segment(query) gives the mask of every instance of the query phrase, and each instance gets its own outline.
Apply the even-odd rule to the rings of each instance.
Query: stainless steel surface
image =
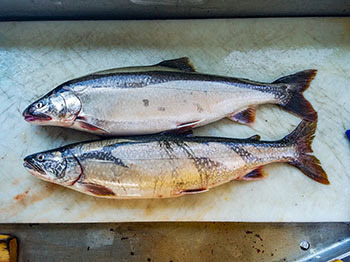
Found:
[[[85,19],[154,19],[177,18],[215,18],[224,17],[228,18],[237,17],[255,17],[278,16],[343,16],[350,15],[350,2],[345,0],[314,0],[310,1],[296,0],[285,1],[273,0],[268,1],[250,0],[249,1],[243,0],[228,1],[222,0],[122,0],[115,1],[109,0],[100,1],[90,0],[77,0],[73,1],[65,0],[2,0],[0,3],[0,20],[49,20],[64,19],[68,20]]]
[[[344,254],[350,251],[350,225],[345,223],[205,223],[130,223],[112,224],[0,224],[0,231],[16,235],[20,242],[19,255],[20,261],[159,261],[313,261],[326,261],[336,258],[344,258]],[[305,251],[300,248],[301,241],[306,241],[310,243],[310,248]]]

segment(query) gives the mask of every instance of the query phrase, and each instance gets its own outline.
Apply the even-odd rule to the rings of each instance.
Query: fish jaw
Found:
[[[46,179],[45,178],[45,171],[43,170],[39,167],[32,163],[29,156],[24,159],[24,161],[23,165],[26,169],[26,170],[34,176],[38,177],[45,180],[48,180]]]
[[[49,116],[45,114],[37,114],[39,113],[34,114],[31,109],[31,106],[28,106],[23,112],[23,114],[22,114],[25,120],[26,121],[31,123],[34,124],[43,125],[41,124],[47,123],[47,122],[52,120],[52,117]]]
[[[56,120],[52,118],[52,117],[45,114],[40,114],[36,113],[34,114],[30,113],[30,109],[28,106],[28,108],[24,110],[23,114],[24,120],[30,123],[30,124],[46,126],[54,126],[71,127],[74,123],[76,116],[73,117],[73,119]]]

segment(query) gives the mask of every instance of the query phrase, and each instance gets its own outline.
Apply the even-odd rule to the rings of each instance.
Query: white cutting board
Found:
[[[22,22],[0,23],[0,121],[1,125],[0,154],[0,222],[75,222],[164,221],[269,221],[280,222],[350,221],[350,142],[346,140],[344,133],[346,128],[350,128],[350,18],[290,18],[284,19],[252,19],[163,21],[67,22]],[[96,71],[117,67],[157,63],[162,60],[188,55],[199,72],[248,78],[261,81],[272,81],[282,76],[311,68],[319,69],[317,76],[305,94],[319,113],[319,123],[313,149],[328,174],[331,185],[327,186],[312,181],[295,168],[284,164],[271,165],[264,168],[269,175],[265,180],[254,182],[232,182],[204,193],[172,199],[140,200],[111,200],[99,199],[39,180],[25,171],[21,160],[28,154],[53,148],[73,142],[90,139],[94,136],[62,128],[32,126],[22,119],[21,113],[28,104],[64,81]],[[251,128],[236,124],[226,119],[198,130],[195,134],[244,138],[258,133],[266,140],[279,139],[294,129],[301,119],[274,106],[260,106],[258,110],[256,124]]]

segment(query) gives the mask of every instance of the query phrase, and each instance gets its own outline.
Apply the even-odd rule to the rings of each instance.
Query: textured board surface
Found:
[[[303,18],[299,19],[266,19],[170,21],[60,22],[0,23],[0,109],[1,129],[0,154],[0,222],[67,222],[172,221],[305,221],[350,221],[350,144],[345,135],[345,130],[350,128],[350,18]],[[32,126],[22,119],[21,113],[28,104],[64,81],[99,70],[125,66],[153,64],[165,59],[188,55],[199,72],[241,77],[262,81],[272,81],[279,77],[310,68],[319,69],[318,74],[305,94],[319,113],[319,123],[313,146],[315,153],[328,174],[331,185],[325,186],[312,181],[295,168],[284,164],[275,164],[263,168],[269,175],[265,180],[254,182],[232,182],[200,194],[171,199],[141,200],[108,200],[91,197],[35,178],[25,171],[22,165],[23,156],[78,141],[87,140],[95,137],[80,132],[61,128]],[[251,128],[234,123],[226,119],[196,130],[195,134],[244,138],[259,133],[265,141],[279,139],[294,129],[301,120],[275,106],[259,106],[256,123]]]

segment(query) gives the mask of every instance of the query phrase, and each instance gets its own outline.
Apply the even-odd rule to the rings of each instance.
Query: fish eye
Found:
[[[36,108],[39,109],[43,107],[44,105],[44,103],[43,102],[39,102],[36,104]]]
[[[39,161],[43,161],[45,158],[46,157],[42,154],[39,154],[37,157],[38,162]]]

